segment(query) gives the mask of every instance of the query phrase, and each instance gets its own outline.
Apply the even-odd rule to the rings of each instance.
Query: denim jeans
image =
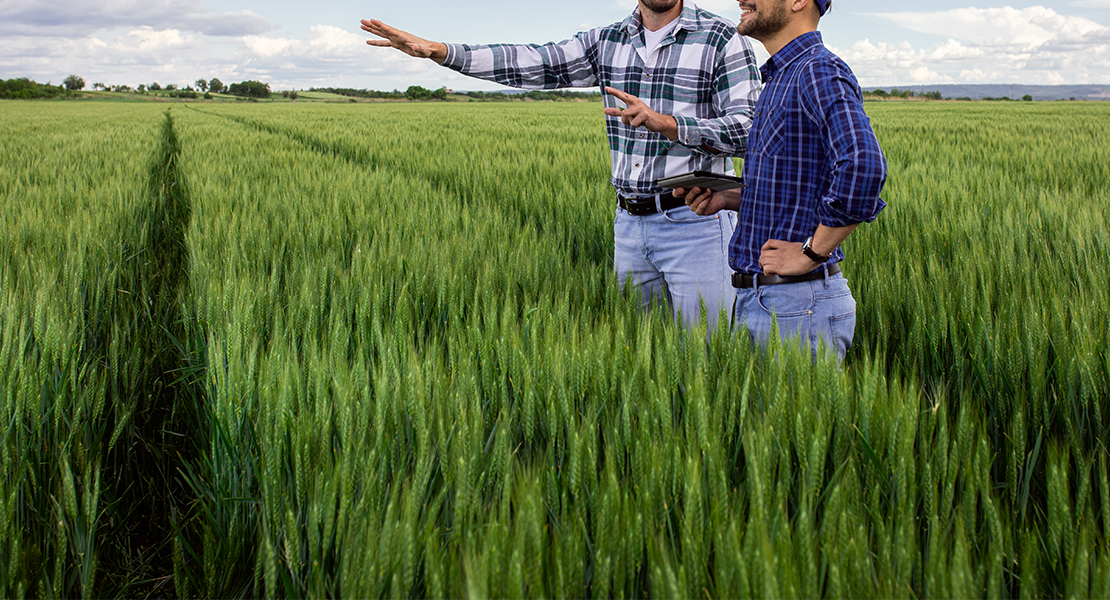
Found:
[[[731,270],[728,264],[728,248],[736,223],[736,212],[726,210],[710,216],[699,216],[686,206],[680,206],[664,212],[645,216],[634,216],[617,207],[614,224],[614,266],[622,287],[629,278],[641,290],[641,305],[646,308],[653,303],[667,303],[688,326],[698,323],[703,300],[710,329],[716,326],[722,309],[726,320],[734,298],[734,290],[731,286]]]
[[[814,281],[766,286],[736,290],[733,318],[736,325],[745,327],[755,342],[765,346],[772,332],[772,323],[777,321],[780,337],[784,340],[798,338],[803,347],[809,348],[815,359],[821,342],[836,352],[838,361],[842,361],[853,340],[856,317],[856,304],[844,275],[837,273]]]

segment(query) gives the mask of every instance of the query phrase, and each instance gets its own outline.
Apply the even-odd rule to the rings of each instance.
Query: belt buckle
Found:
[[[657,208],[654,195],[643,199],[625,196],[619,196],[618,198],[627,213],[633,216],[647,216],[657,213]]]

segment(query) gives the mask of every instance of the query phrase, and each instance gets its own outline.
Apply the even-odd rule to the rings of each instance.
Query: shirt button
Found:
[[[640,167],[640,165],[641,164],[637,163],[633,166],[638,167]]]
[[[645,138],[645,134],[641,133],[639,137],[641,138]]]
[[[646,79],[650,79],[650,73],[644,73],[644,78]]]

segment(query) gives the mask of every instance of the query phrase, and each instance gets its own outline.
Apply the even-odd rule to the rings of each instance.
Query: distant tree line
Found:
[[[61,86],[37,83],[27,78],[15,78],[17,79],[0,80],[0,99],[33,99],[67,97],[72,96],[73,92]]]
[[[898,98],[907,99],[916,97],[931,100],[943,100],[942,96],[939,91],[917,92],[910,90],[901,90],[893,88],[888,92],[882,89],[878,89],[863,93],[883,98]]]
[[[450,93],[444,86],[433,91],[417,85],[413,85],[404,90],[382,91],[363,89],[324,87],[314,87],[309,91],[335,94],[355,98],[401,100],[445,100]],[[500,102],[527,99],[538,101],[586,100],[600,98],[597,92],[560,91],[530,91],[522,93],[487,92],[477,91],[456,93],[468,97],[473,101],[489,101]]]
[[[508,94],[500,91],[490,92],[472,91],[464,94],[475,101],[487,101],[500,102],[527,99],[535,101],[599,100],[601,95],[597,92],[583,92],[562,90],[548,91],[531,90],[523,93]]]

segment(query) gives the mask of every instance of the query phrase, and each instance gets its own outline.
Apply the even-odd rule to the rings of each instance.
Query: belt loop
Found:
[[[828,263],[822,263],[822,267],[824,275],[824,279],[823,280],[825,289],[828,289],[830,285],[829,282],[829,270]]]
[[[654,196],[655,204],[657,213],[664,213],[662,206],[661,198],[662,194],[656,194]]]

